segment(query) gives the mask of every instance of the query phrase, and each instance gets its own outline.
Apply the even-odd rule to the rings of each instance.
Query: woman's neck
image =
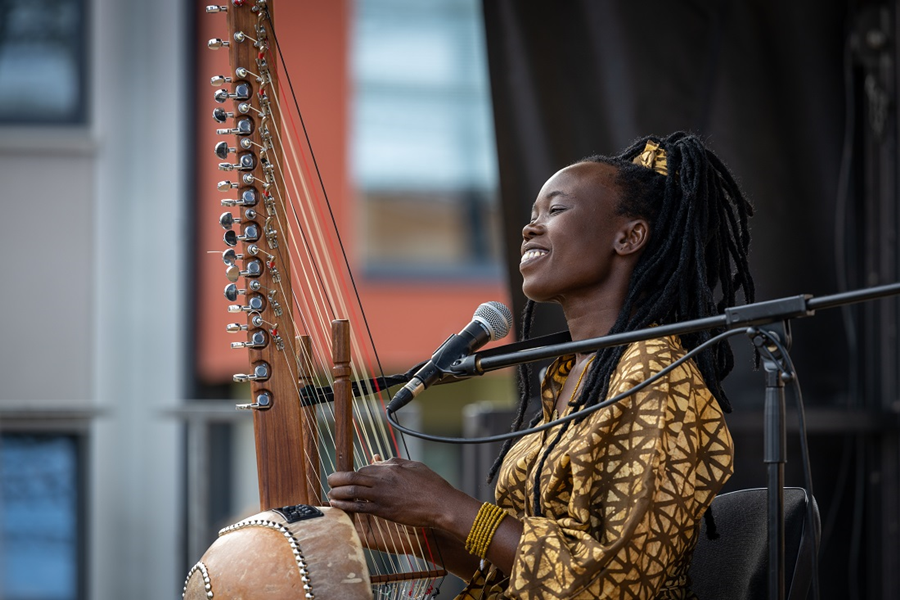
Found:
[[[567,296],[557,299],[565,315],[569,331],[573,340],[590,339],[607,335],[618,319],[626,301],[631,276],[636,258],[629,260],[618,260],[605,280],[595,287],[581,290]]]
[[[599,337],[606,335],[617,320],[622,307],[622,303],[608,299],[604,301],[575,303],[563,307],[570,335],[573,340],[581,340]]]

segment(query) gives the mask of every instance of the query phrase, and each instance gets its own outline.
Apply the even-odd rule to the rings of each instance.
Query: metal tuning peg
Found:
[[[255,188],[245,188],[241,193],[240,197],[237,200],[227,199],[220,200],[223,207],[228,207],[238,206],[247,207],[257,206],[258,202],[258,197]],[[222,191],[227,191],[230,187],[225,190],[219,190]]]
[[[248,118],[242,118],[237,120],[234,128],[217,129],[216,131],[217,135],[234,135],[245,136],[250,135],[253,131],[252,121]]]
[[[223,160],[227,159],[228,153],[236,153],[236,148],[229,147],[226,141],[221,141],[215,144],[214,151],[217,157]]]
[[[257,259],[252,259],[244,263],[244,270],[240,271],[240,276],[250,278],[257,278],[262,274],[263,268],[262,262]]]
[[[227,5],[209,5],[205,8],[207,13],[214,13],[227,12]]]
[[[258,225],[251,224],[244,228],[243,235],[238,235],[235,231],[231,230],[226,231],[223,239],[228,246],[232,247],[236,246],[239,241],[250,242],[254,242],[258,240],[260,235]]]
[[[240,383],[251,381],[265,381],[269,379],[271,370],[269,364],[264,361],[254,364],[253,374],[235,374],[233,377],[233,382]]]
[[[245,324],[235,323],[230,324],[226,325],[226,331],[230,333],[236,333],[248,330],[249,326]],[[251,319],[251,325],[254,327],[261,327],[264,323],[262,319],[259,315],[253,315]]]
[[[250,99],[252,91],[250,84],[246,82],[241,82],[234,85],[233,93],[229,93],[227,89],[222,88],[217,90],[214,94],[214,98],[216,102],[223,103],[230,99],[238,101],[245,101]]]
[[[231,283],[225,286],[224,295],[228,300],[233,302],[237,300],[238,296],[247,293],[247,289],[238,289],[235,283]]]
[[[232,83],[232,79],[230,77],[221,75],[211,76],[210,82],[213,87],[218,87],[230,83]]]
[[[265,299],[260,295],[249,297],[247,305],[228,305],[228,313],[239,313],[243,312],[250,313],[255,313],[262,312],[265,308]]]
[[[242,171],[250,171],[256,168],[256,158],[254,154],[247,152],[249,153],[242,153],[238,158],[238,163],[233,164],[231,163],[219,163],[219,169],[225,171],[239,170]]]
[[[261,288],[261,284],[256,280],[252,280],[248,286],[249,290],[245,289],[239,289],[234,282],[225,286],[224,292],[225,298],[232,302],[237,301],[238,296],[250,292],[258,292]],[[257,298],[262,298],[259,296],[252,296],[250,304],[256,304],[252,301]],[[234,311],[229,310],[229,312],[241,312],[240,310]]]
[[[254,404],[240,404],[236,405],[236,409],[241,410],[266,410],[271,408],[273,399],[268,392],[260,392],[256,397]]]
[[[237,254],[233,248],[230,248],[223,251],[222,256],[223,263],[229,266],[235,265],[237,260],[242,260],[245,256],[242,254]]]
[[[248,340],[247,341],[241,342],[231,342],[231,349],[251,348],[256,349],[265,347],[268,343],[268,335],[264,329],[258,329],[250,333]]]
[[[235,217],[231,212],[224,212],[220,217],[219,222],[223,229],[230,230],[235,223],[241,223],[241,219]]]
[[[217,50],[221,48],[230,46],[230,42],[223,40],[219,38],[213,38],[208,41],[208,47],[213,50]]]
[[[218,107],[213,110],[213,118],[216,122],[221,123],[225,123],[228,118],[234,118],[234,113],[225,111],[222,107]]]
[[[226,141],[220,141],[215,145],[214,150],[216,156],[223,160],[227,159],[228,153],[236,153],[237,148],[229,147]],[[239,140],[239,146],[245,150],[250,150],[252,147],[252,140],[245,137]]]
[[[226,270],[226,276],[229,281],[236,282],[240,277],[257,278],[261,276],[262,272],[262,264],[257,258],[246,262],[244,271],[235,265],[230,265]]]

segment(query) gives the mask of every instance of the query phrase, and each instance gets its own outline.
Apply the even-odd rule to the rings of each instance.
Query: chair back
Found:
[[[762,488],[735,491],[717,496],[711,504],[718,538],[714,540],[708,539],[704,519],[690,569],[691,587],[700,600],[757,600],[768,597],[767,489]],[[818,508],[814,498],[809,497],[804,488],[784,488],[785,521],[785,567],[786,597],[790,600],[805,600],[812,580],[812,565],[820,524]],[[807,507],[811,503],[813,526],[809,527]]]

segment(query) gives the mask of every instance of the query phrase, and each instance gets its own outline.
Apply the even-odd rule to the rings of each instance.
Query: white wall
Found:
[[[188,205],[184,192],[186,150],[183,143],[190,98],[183,67],[192,58],[186,54],[185,3],[174,0],[144,2],[96,0],[94,48],[95,79],[94,132],[97,141],[95,207],[96,241],[92,263],[95,267],[94,346],[95,402],[111,412],[94,427],[91,516],[92,553],[90,598],[98,600],[173,598],[179,594],[185,570],[179,559],[181,448],[178,425],[164,413],[180,404],[183,387],[186,300],[183,275],[189,256],[185,236]]]
[[[176,0],[136,1],[96,0],[90,1],[89,122],[85,128],[11,128],[0,133],[0,204],[3,210],[5,289],[2,295],[3,344],[0,368],[0,419],[14,411],[27,412],[30,427],[40,427],[43,408],[85,409],[88,437],[87,481],[88,597],[93,600],[178,598],[187,568],[181,561],[183,449],[180,425],[166,413],[183,402],[185,320],[188,298],[184,288],[185,263],[190,259],[185,232],[189,204],[185,195],[185,134],[190,98],[185,68],[187,61],[186,3]]]

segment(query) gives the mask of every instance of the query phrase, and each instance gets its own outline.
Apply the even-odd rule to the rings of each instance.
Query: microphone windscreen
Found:
[[[496,341],[506,336],[512,328],[513,318],[510,309],[502,303],[494,301],[489,301],[478,306],[474,314],[473,319],[484,325],[489,332],[491,341]]]

